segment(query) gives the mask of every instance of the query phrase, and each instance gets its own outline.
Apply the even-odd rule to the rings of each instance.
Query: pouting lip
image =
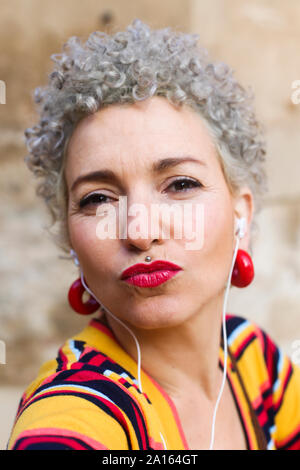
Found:
[[[182,269],[181,267],[173,263],[161,260],[156,260],[158,261],[155,261],[150,264],[146,264],[142,263],[136,264],[128,268],[122,272],[120,279],[124,279],[137,274],[153,272],[155,271],[162,270],[177,271]]]

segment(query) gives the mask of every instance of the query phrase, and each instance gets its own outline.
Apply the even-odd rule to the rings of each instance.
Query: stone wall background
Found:
[[[133,0],[126,2],[119,0],[87,0],[83,3],[78,0],[2,0],[0,7],[0,79],[6,83],[6,104],[0,104],[0,221],[1,225],[0,250],[0,339],[6,343],[6,364],[0,364],[0,414],[4,419],[0,432],[0,449],[6,441],[17,398],[26,385],[34,378],[42,362],[53,357],[62,342],[83,327],[86,321],[72,311],[67,303],[67,292],[78,273],[72,262],[59,258],[62,253],[54,246],[43,227],[50,222],[43,204],[35,195],[35,181],[23,161],[26,151],[23,136],[24,129],[37,122],[32,98],[33,88],[46,83],[48,74],[52,68],[51,54],[60,52],[63,44],[72,34],[86,38],[91,31],[125,28],[136,16],[156,28],[170,26],[176,29],[200,34],[200,43],[207,48],[212,56],[231,65],[243,85],[252,87],[256,96],[257,114],[266,127],[268,148],[267,165],[269,180],[269,192],[258,221],[260,230],[253,244],[253,259],[256,271],[255,281],[246,289],[231,289],[227,310],[254,320],[267,331],[289,356],[293,354],[294,341],[300,339],[300,106],[291,102],[292,82],[300,79],[300,4],[298,0],[283,2],[279,0],[168,0]]]

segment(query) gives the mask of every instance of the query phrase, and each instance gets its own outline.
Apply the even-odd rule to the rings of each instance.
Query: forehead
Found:
[[[131,104],[115,104],[109,105],[93,114],[82,119],[77,125],[69,142],[67,156],[69,167],[85,170],[91,165],[97,164],[99,158],[111,165],[134,159],[136,164],[155,160],[157,155],[175,153],[192,153],[199,156],[203,159],[211,160],[215,150],[212,140],[200,115],[185,104],[180,107],[172,105],[165,97],[155,96],[142,101]],[[137,156],[146,158],[137,158]]]

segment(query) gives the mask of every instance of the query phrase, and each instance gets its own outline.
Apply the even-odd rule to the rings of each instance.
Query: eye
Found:
[[[171,188],[173,185],[176,189],[175,192],[185,192],[191,189],[193,189],[197,187],[203,187],[203,186],[199,181],[189,178],[184,177],[186,178],[179,178],[174,181],[169,185],[167,189]]]
[[[100,204],[102,204],[108,202],[107,199],[113,199],[108,196],[104,194],[100,193],[94,193],[90,195],[81,199],[79,203],[79,205],[80,209],[81,209],[87,206],[94,206]]]

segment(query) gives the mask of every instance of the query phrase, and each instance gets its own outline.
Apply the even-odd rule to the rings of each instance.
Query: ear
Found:
[[[244,186],[238,190],[236,195],[234,197],[234,213],[235,217],[239,218],[243,217],[246,219],[245,232],[245,236],[241,239],[239,243],[239,247],[247,252],[249,250],[250,238],[250,231],[251,223],[253,218],[254,210],[254,200],[252,192],[248,186]]]

